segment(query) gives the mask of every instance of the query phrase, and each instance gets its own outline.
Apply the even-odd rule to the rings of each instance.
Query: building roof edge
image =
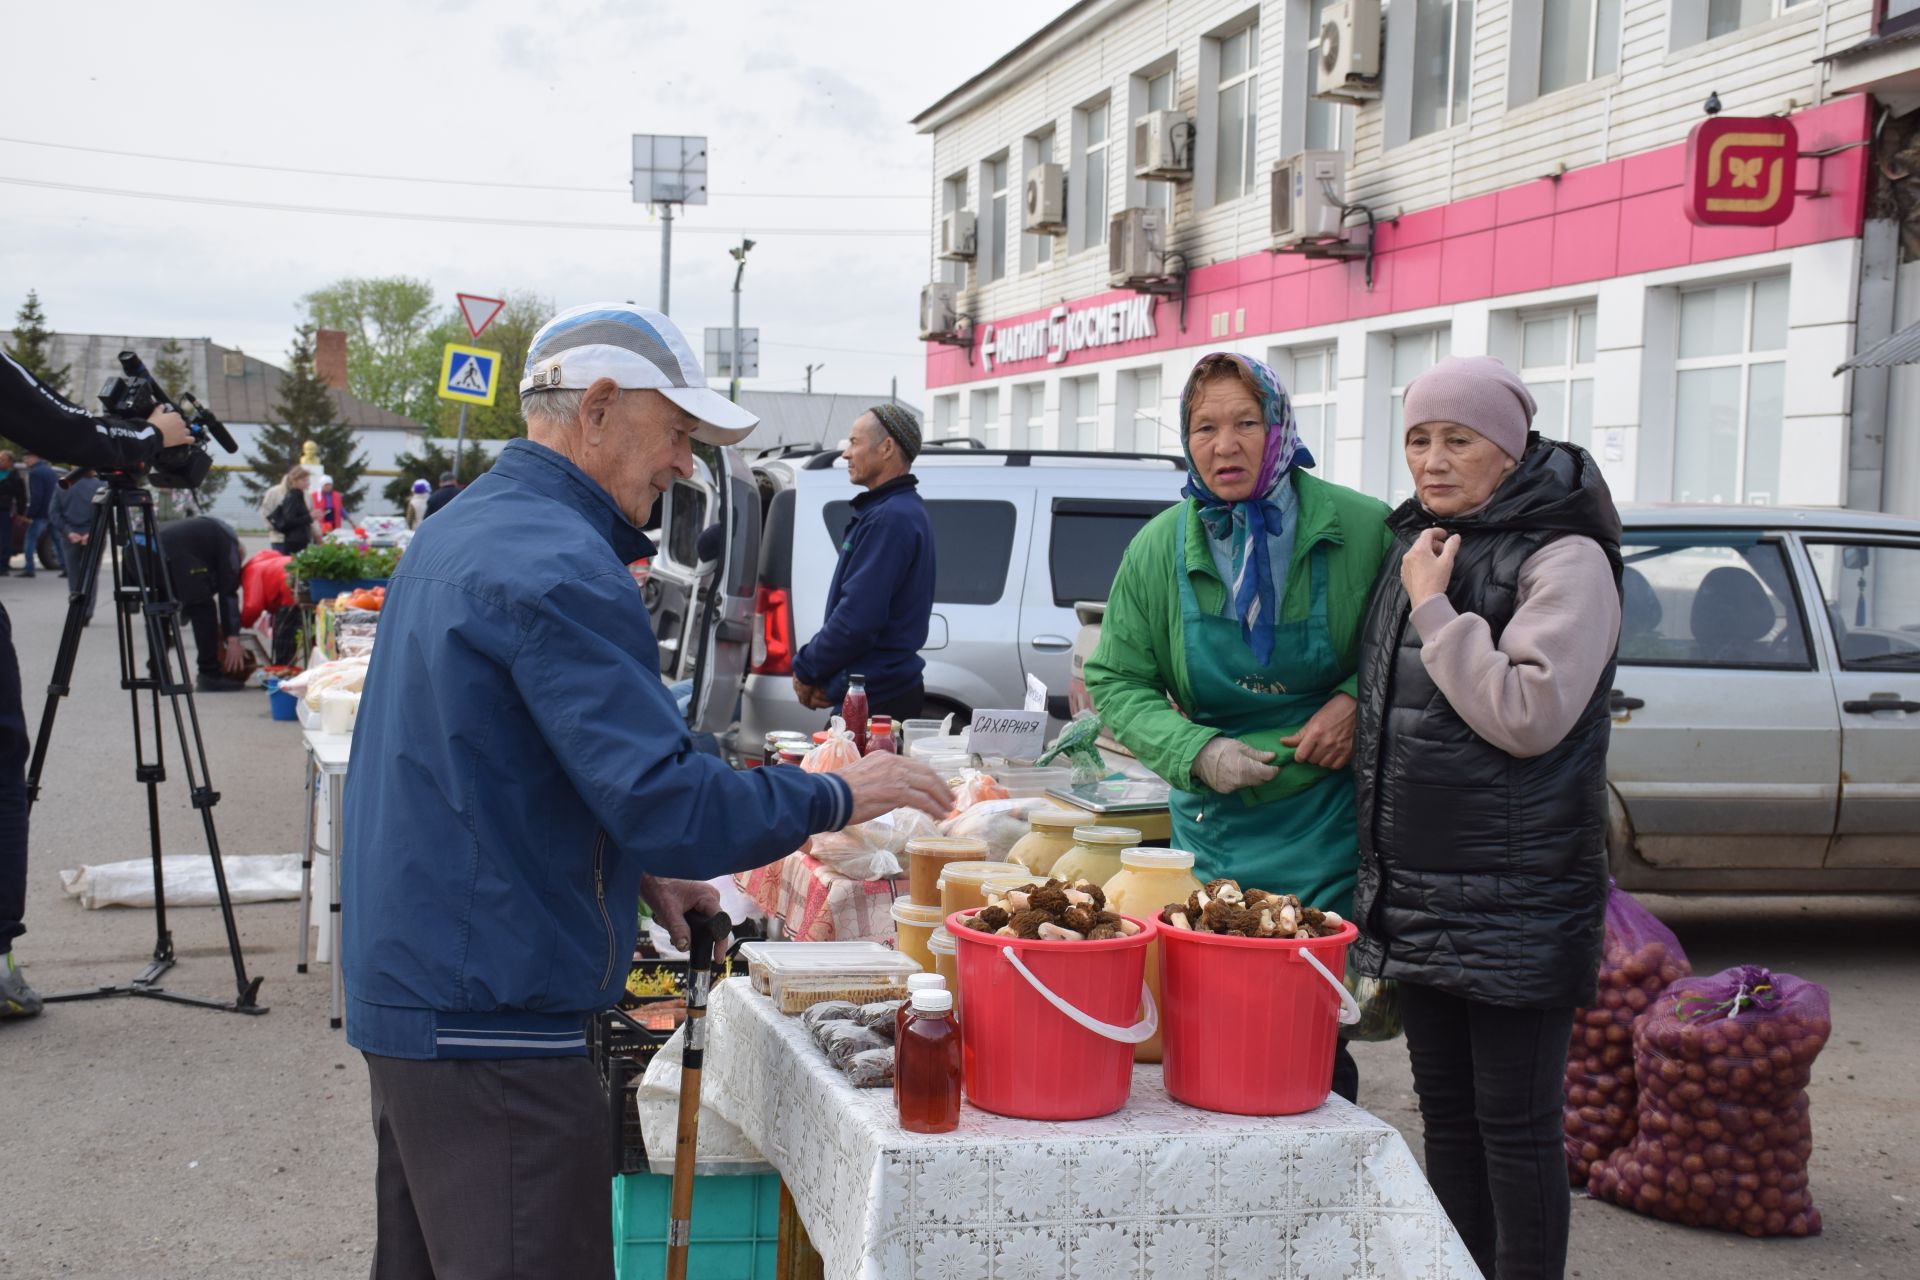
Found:
[[[1026,71],[1028,63],[1096,18],[1101,20],[1136,4],[1139,0],[1079,0],[1066,10],[983,69],[954,88],[909,121],[920,134],[930,133],[953,118],[983,91],[999,85]]]

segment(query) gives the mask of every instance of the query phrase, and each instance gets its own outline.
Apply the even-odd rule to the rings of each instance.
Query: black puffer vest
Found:
[[[1355,771],[1360,829],[1356,921],[1363,932],[1353,954],[1360,971],[1439,988],[1466,999],[1522,1007],[1584,1006],[1594,999],[1607,887],[1605,760],[1611,724],[1607,705],[1615,668],[1610,662],[1573,729],[1559,745],[1537,758],[1515,758],[1479,737],[1454,710],[1427,673],[1400,573],[1401,559],[1422,530],[1437,524],[1462,537],[1447,595],[1456,610],[1486,619],[1496,645],[1515,612],[1520,566],[1538,550],[1561,537],[1581,534],[1601,544],[1620,579],[1620,521],[1599,468],[1581,448],[1533,436],[1519,466],[1477,516],[1441,522],[1411,499],[1388,518],[1397,540],[1375,583],[1363,634]]]

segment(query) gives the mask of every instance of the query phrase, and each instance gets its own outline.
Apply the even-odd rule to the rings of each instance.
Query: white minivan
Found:
[[[964,442],[929,446],[913,465],[936,539],[935,599],[924,656],[927,715],[968,717],[976,707],[1022,707],[1029,674],[1048,686],[1050,713],[1065,720],[1077,602],[1105,599],[1125,548],[1145,523],[1178,499],[1187,472],[1180,457],[1150,454],[994,450]],[[728,476],[724,490],[707,462],[663,498],[658,550],[645,591],[662,648],[663,675],[697,682],[688,717],[696,730],[715,733],[735,755],[756,755],[770,730],[818,730],[825,717],[798,704],[791,683],[791,658],[823,626],[826,597],[856,489],[835,452],[794,448],[748,461],[732,450],[720,455]],[[700,532],[715,522],[730,530],[719,562],[701,566],[696,548]],[[710,576],[722,589],[702,590]]]

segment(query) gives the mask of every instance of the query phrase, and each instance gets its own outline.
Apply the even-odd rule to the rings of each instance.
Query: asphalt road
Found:
[[[291,902],[237,908],[248,971],[263,977],[268,1014],[257,1018],[131,999],[59,1004],[35,1020],[0,1023],[0,1278],[91,1277],[136,1280],[362,1277],[372,1236],[372,1151],[364,1064],[327,1025],[328,970],[295,974],[296,910]],[[1827,1234],[1809,1241],[1757,1241],[1670,1226],[1577,1198],[1569,1275],[1614,1280],[1920,1275],[1920,1109],[1912,1104],[1919,1057],[1920,898],[1647,900],[1680,936],[1699,972],[1756,961],[1827,984],[1834,1000],[1835,1036],[1815,1068],[1812,1188]],[[146,855],[144,794],[133,778],[129,719],[104,610],[83,638],[74,694],[60,709],[43,799],[34,814],[27,933],[15,953],[43,993],[124,981],[141,970],[154,940],[149,910],[83,910],[61,892],[60,869]],[[264,695],[246,692],[197,699],[220,803],[215,814],[226,853],[293,852],[301,834],[297,729],[269,720]],[[38,721],[65,605],[63,580],[0,579],[0,600],[11,612],[32,725]],[[194,907],[171,913],[179,963],[168,985],[193,994],[230,998],[234,984],[218,912]],[[1417,1154],[1421,1144],[1403,1043],[1358,1046],[1364,1105],[1401,1127]],[[200,828],[176,777],[162,791],[163,829],[171,854],[204,854]]]

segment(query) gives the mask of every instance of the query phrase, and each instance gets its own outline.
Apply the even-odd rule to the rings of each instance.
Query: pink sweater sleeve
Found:
[[[1487,622],[1476,614],[1459,614],[1444,595],[1433,596],[1412,611],[1411,619],[1423,642],[1422,658],[1431,678],[1472,731],[1509,754],[1523,758],[1541,755],[1558,745],[1573,728],[1617,644],[1621,605],[1606,555],[1594,540],[1571,535],[1551,543],[1524,561],[1519,574],[1516,610],[1496,647]]]

